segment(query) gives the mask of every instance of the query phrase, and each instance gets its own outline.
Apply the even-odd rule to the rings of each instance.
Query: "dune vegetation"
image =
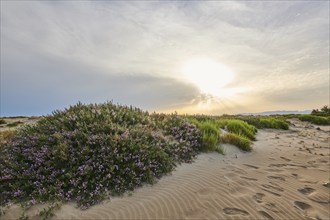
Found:
[[[227,133],[222,136],[221,137],[221,141],[222,143],[226,143],[234,145],[241,149],[241,150],[246,151],[251,151],[252,149],[251,143],[252,144],[251,140],[250,140],[244,136],[239,134],[231,133]]]
[[[117,105],[109,102],[102,104],[91,104],[87,105],[79,103],[61,111],[57,110],[50,115],[42,117],[36,124],[22,126],[13,131],[2,131],[0,145],[0,175],[1,199],[0,206],[13,202],[24,203],[30,205],[48,201],[76,201],[82,210],[113,195],[120,195],[144,184],[152,184],[160,177],[172,171],[178,163],[191,162],[201,152],[215,151],[223,154],[222,142],[235,145],[245,151],[252,151],[252,141],[256,140],[257,128],[270,127],[280,129],[288,129],[288,124],[282,119],[249,117],[243,118],[239,116],[230,118],[198,115],[190,116],[185,115],[149,113],[133,107]],[[221,133],[221,127],[225,132]]]
[[[220,142],[220,135],[221,135],[218,124],[213,120],[207,120],[199,122],[199,121],[194,118],[190,118],[190,122],[194,123],[200,131],[202,135],[201,143],[202,151],[204,152],[211,151],[215,151],[219,153],[224,154],[223,148],[221,147]]]
[[[278,129],[288,130],[289,128],[289,123],[284,120],[285,119],[280,118],[276,118],[273,116],[247,116],[245,117],[240,117],[240,119],[248,123],[249,124],[254,126],[259,129],[267,128]]]
[[[230,132],[247,138],[253,141],[257,140],[256,139],[255,134],[256,136],[257,130],[253,125],[250,125],[244,121],[235,119],[230,119],[232,120],[225,120],[225,128]]]
[[[330,108],[326,105],[324,106],[319,110],[320,109],[313,109],[311,113],[311,115],[321,116],[328,117],[330,116]]]
[[[17,131],[15,130],[3,130],[5,131],[0,131],[0,147],[10,141],[17,133]]]
[[[324,117],[326,116],[310,115],[302,115],[298,117],[301,121],[305,121],[309,122],[313,124],[320,125],[330,125],[330,116]]]
[[[136,108],[114,105],[110,103],[98,105],[84,105],[80,103],[63,111],[55,111],[52,115],[44,117],[34,126],[26,126],[18,130],[17,135],[7,144],[1,147],[0,157],[1,183],[1,203],[28,200],[33,203],[52,200],[76,200],[81,207],[85,208],[100,201],[109,194],[121,194],[144,183],[152,183],[158,178],[174,169],[175,163],[190,162],[201,149],[201,133],[194,124],[189,123],[183,118],[177,115],[151,114]]]

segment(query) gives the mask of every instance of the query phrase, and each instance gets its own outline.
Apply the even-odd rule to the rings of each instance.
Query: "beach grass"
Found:
[[[10,141],[17,133],[17,131],[15,130],[2,130],[4,131],[0,131],[0,147]]]
[[[249,139],[255,141],[256,139],[256,137],[257,129],[253,126],[241,120],[233,119],[232,120],[228,120],[227,123],[226,128],[229,132],[243,136]]]
[[[215,123],[211,121],[205,121],[198,124],[198,128],[202,134],[202,150],[205,151],[215,151],[217,148],[218,142],[219,144],[220,131],[217,127]]]
[[[240,117],[238,118],[248,123],[249,124],[254,126],[259,129],[269,128],[272,129],[279,129],[288,130],[289,128],[289,123],[282,118],[271,116],[247,116],[243,117]]]
[[[24,123],[20,121],[16,121],[16,122],[9,123],[8,122],[7,127],[15,127],[21,124],[22,124]]]
[[[304,114],[306,115],[301,115],[297,118],[299,118],[299,120],[304,121],[310,122],[310,123],[318,125],[330,125],[330,117],[326,117],[314,115],[310,115]]]
[[[252,149],[251,144],[252,144],[251,140],[250,140],[244,136],[238,134],[232,133],[227,133],[221,136],[221,142],[224,143],[231,144],[236,146],[242,150],[245,151],[251,151]]]

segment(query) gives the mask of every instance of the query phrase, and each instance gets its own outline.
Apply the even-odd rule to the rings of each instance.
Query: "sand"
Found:
[[[62,205],[61,209],[55,212],[53,219],[330,219],[330,184],[325,184],[329,182],[330,168],[330,126],[317,126],[291,119],[290,131],[267,129],[259,131],[251,153],[242,153],[236,147],[229,145],[225,146],[227,154],[223,156],[217,153],[205,153],[198,156],[194,163],[181,165],[171,174],[162,178],[152,186],[145,186],[135,190],[132,194],[107,200],[84,211],[77,209],[74,203],[69,203]],[[20,213],[18,206],[13,204],[1,219],[17,219]],[[27,213],[33,218],[44,206],[40,205],[30,209]]]
[[[36,123],[37,121],[41,119],[42,118],[38,116],[28,117],[23,116],[20,116],[16,117],[4,117],[0,119],[2,119],[7,123],[3,124],[0,124],[0,132],[3,131],[10,130],[14,130],[24,125],[32,125]],[[11,126],[7,126],[12,123],[16,123],[16,122],[20,123],[16,126],[10,127]]]

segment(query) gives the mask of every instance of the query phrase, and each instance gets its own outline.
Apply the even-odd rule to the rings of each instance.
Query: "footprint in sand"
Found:
[[[330,188],[330,182],[324,182],[322,185],[325,187]]]
[[[315,202],[322,204],[328,204],[330,203],[330,199],[328,194],[326,193],[321,193],[315,192],[308,196],[309,199]]]
[[[244,175],[248,174],[245,170],[235,167],[232,166],[228,168],[234,173],[241,174],[239,175]]]
[[[282,181],[286,181],[284,177],[276,176],[267,176],[267,178],[272,179],[281,180]]]
[[[260,214],[265,218],[271,220],[275,220],[273,217],[266,212],[264,211],[259,211]]]
[[[267,169],[264,170],[271,173],[279,173],[284,172],[284,169],[272,168],[269,168]]]
[[[274,190],[281,192],[285,191],[284,190],[284,189],[276,184],[272,183],[271,184],[273,185],[263,184],[261,186],[267,189]]]
[[[251,168],[255,169],[259,169],[259,167],[253,165],[247,164],[242,164],[244,165]]]
[[[242,176],[240,176],[240,178],[253,181],[258,181],[258,179],[248,177]]]
[[[225,214],[230,215],[241,215],[246,216],[250,214],[246,211],[241,209],[235,208],[224,208],[223,210]]]
[[[268,167],[284,167],[288,165],[285,164],[272,164],[268,165]]]
[[[324,163],[328,163],[329,161],[321,159],[320,159],[316,162],[323,164]]]
[[[305,195],[308,195],[315,191],[316,190],[310,187],[305,187],[297,190],[299,191],[299,192]]]
[[[302,177],[301,176],[298,180],[299,182],[307,184],[317,184],[318,182],[319,181],[315,181],[308,179],[306,179]]]
[[[300,201],[295,201],[294,203],[296,207],[297,207],[302,210],[306,210],[312,207],[311,206],[311,205],[308,204]]]
[[[263,190],[271,194],[276,196],[281,197],[281,195],[272,191],[267,189],[261,188]]]
[[[279,167],[277,168],[282,167],[287,167],[291,169],[293,169],[293,167],[306,168],[307,168],[306,166],[297,164],[291,164],[293,163],[289,164],[290,163],[286,164],[271,164],[267,166],[270,167]]]
[[[262,203],[263,201],[262,200],[265,195],[266,194],[260,193],[256,193],[253,197],[254,200],[258,203]]]
[[[288,162],[292,160],[289,159],[284,157],[279,157],[282,159]]]
[[[275,213],[283,213],[283,210],[278,208],[276,205],[277,204],[271,203],[266,203],[264,207],[268,210]]]

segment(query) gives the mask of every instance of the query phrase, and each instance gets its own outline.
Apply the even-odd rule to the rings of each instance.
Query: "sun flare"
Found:
[[[185,77],[194,84],[204,93],[219,97],[228,97],[233,91],[223,88],[233,80],[234,76],[233,71],[228,67],[220,63],[207,58],[197,58],[187,61],[183,66],[182,71]]]

